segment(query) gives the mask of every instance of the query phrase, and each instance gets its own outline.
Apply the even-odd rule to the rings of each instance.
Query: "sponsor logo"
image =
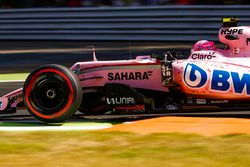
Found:
[[[214,52],[209,52],[208,54],[204,54],[196,53],[192,54],[191,57],[193,59],[211,59],[217,56],[213,55],[216,53]]]
[[[161,67],[162,75],[162,76],[167,77],[171,77],[172,75],[172,68],[168,66],[163,64]]]
[[[227,100],[211,100],[210,103],[213,104],[224,104],[230,102]]]
[[[223,29],[222,31],[221,29],[221,34],[224,35],[230,35],[239,34],[243,34],[243,29]]]
[[[246,44],[247,46],[250,42],[250,38],[247,38],[246,40]]]
[[[234,48],[233,51],[234,54],[239,54],[240,52],[240,48]]]
[[[193,104],[193,98],[191,97],[187,97],[187,104]]]
[[[169,86],[167,85],[173,82],[172,71],[172,67],[170,66],[173,66],[169,63],[170,64],[165,63],[167,64],[163,64],[161,65],[162,79],[162,84],[165,86]]]
[[[212,78],[211,87],[212,90],[225,91],[229,90],[230,86],[232,86],[233,86],[233,88],[234,92],[238,94],[242,94],[244,90],[246,90],[246,94],[249,95],[250,95],[250,74],[246,73],[240,74],[237,72],[230,72],[222,70],[213,70]],[[232,79],[232,85],[231,84],[231,82],[228,81]]]
[[[172,111],[180,109],[178,106],[174,105],[166,105],[165,107],[168,111]]]
[[[243,94],[245,91],[246,95],[250,95],[250,74],[248,73],[241,73],[237,72],[214,69],[213,69],[211,74],[211,78],[210,89],[214,91],[220,91],[224,92],[228,91],[232,86],[234,93],[239,94]],[[188,86],[192,88],[199,88],[205,85],[207,82],[208,75],[207,75],[206,71],[205,71],[196,65],[188,63],[185,69],[183,78],[187,86]]]
[[[133,97],[115,97],[113,98],[106,98],[106,100],[107,104],[115,105],[119,104],[117,105],[124,104],[135,104],[135,101]]]
[[[206,99],[196,99],[196,104],[206,104],[206,102],[207,104]]]
[[[205,71],[203,69],[198,66],[197,65],[188,63],[185,68],[184,73],[184,81],[186,84],[187,85],[192,88],[199,88],[205,85],[207,81],[207,75]]]
[[[152,75],[153,71],[148,71],[144,72],[126,72],[108,73],[108,80],[112,81],[113,80],[148,80],[151,75]]]
[[[121,106],[114,108],[117,110],[132,110],[141,111],[145,111],[145,106],[143,105],[134,105],[132,106]]]

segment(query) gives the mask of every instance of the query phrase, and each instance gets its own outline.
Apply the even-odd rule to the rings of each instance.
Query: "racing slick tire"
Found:
[[[78,109],[81,103],[82,97],[82,89],[78,78],[72,71],[65,67],[60,65],[53,64],[49,64],[40,67],[31,72],[24,84],[23,89],[23,97],[25,105],[28,111],[39,120],[44,122],[51,123],[62,122],[71,117]]]

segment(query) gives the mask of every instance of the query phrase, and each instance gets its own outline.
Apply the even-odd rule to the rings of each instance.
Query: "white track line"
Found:
[[[70,131],[74,130],[78,131],[83,130],[98,130],[108,128],[109,128],[113,125],[96,125],[94,126],[37,126],[33,127],[26,126],[18,127],[0,127],[0,131]]]
[[[0,80],[0,83],[5,83],[18,82],[24,82],[26,80]]]

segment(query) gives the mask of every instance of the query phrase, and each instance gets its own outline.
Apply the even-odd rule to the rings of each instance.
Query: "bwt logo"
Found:
[[[232,72],[221,70],[213,70],[211,85],[211,90],[224,91],[228,91],[232,85],[233,87],[234,93],[240,94],[244,94],[243,93],[245,89],[246,94],[249,95],[250,95],[250,74],[246,73],[240,74],[237,72]]]
[[[211,76],[210,90],[216,91],[227,92],[230,88],[231,87],[233,88],[233,92],[237,94],[242,94],[245,92],[246,95],[250,95],[250,74],[248,73],[237,72],[214,69],[213,69],[210,78]],[[188,63],[185,68],[183,78],[186,85],[192,88],[200,88],[206,84],[208,79],[208,76],[206,72],[198,66],[193,64]]]
[[[202,69],[198,66],[197,65],[188,63],[186,66],[186,67],[184,71],[184,81],[189,87],[194,88],[199,88],[205,85],[207,81],[207,73]]]

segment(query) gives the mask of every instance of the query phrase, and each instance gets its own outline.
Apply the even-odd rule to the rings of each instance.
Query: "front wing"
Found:
[[[18,89],[5,95],[2,97],[0,97],[0,114],[8,114],[15,113],[16,111],[17,106],[21,104],[23,104],[23,92],[21,87],[20,89]]]

